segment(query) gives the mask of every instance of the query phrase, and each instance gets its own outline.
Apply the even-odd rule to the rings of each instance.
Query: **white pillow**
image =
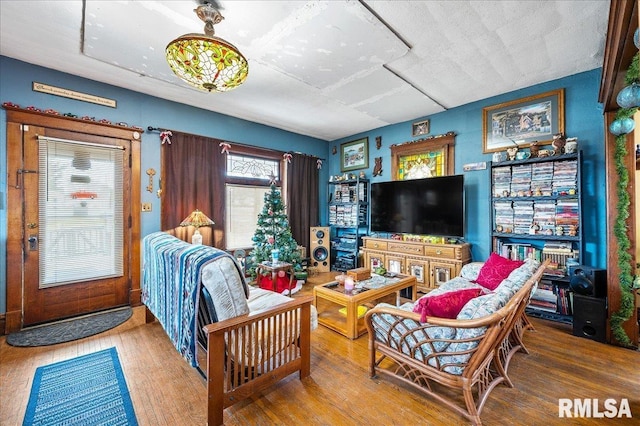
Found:
[[[201,277],[202,283],[211,295],[218,321],[221,321],[249,313],[249,308],[243,280],[239,274],[234,260],[229,257],[222,257],[204,266],[201,273]]]

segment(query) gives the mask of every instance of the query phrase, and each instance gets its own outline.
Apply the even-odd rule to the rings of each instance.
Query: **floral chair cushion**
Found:
[[[390,340],[389,345],[399,351],[422,360],[432,353],[444,351],[450,342],[440,340],[454,338],[456,334],[456,329],[449,327],[434,327],[417,330],[422,325],[417,321],[406,319],[400,322],[397,321],[397,317],[387,314],[373,317],[373,322],[376,335],[376,340],[383,341]],[[413,304],[404,304],[399,308],[411,312]],[[383,307],[398,308],[397,306],[385,303],[380,303],[376,307]]]
[[[448,355],[443,355],[438,358],[442,370],[457,375],[461,375],[467,363],[472,356],[472,352],[466,353],[464,352],[474,349],[478,346],[480,340],[475,338],[483,336],[486,331],[486,327],[470,328],[458,328],[456,334],[454,341],[447,347],[445,351]],[[509,299],[506,295],[497,293],[492,293],[472,299],[466,304],[458,315],[456,319],[474,319],[483,317],[491,314],[497,311],[507,303]],[[466,339],[477,339],[470,341],[462,341]]]
[[[535,272],[540,267],[540,262],[533,259],[526,259],[522,265],[510,273],[508,277],[502,281],[495,291],[500,293],[504,293],[509,298],[514,295]]]
[[[464,278],[470,281],[475,281],[478,277],[479,273],[481,269],[485,262],[471,262],[464,265],[461,269],[460,273],[460,277]]]

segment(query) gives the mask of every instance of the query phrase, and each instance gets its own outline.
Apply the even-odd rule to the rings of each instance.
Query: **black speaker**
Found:
[[[607,306],[607,298],[597,298],[573,293],[573,335],[590,339],[596,341],[605,343],[606,338]]]
[[[316,267],[319,272],[330,272],[330,227],[312,227],[310,230],[310,266]]]
[[[606,298],[607,294],[607,283],[606,270],[602,269],[597,269],[589,266],[581,265],[569,266],[570,289],[576,293],[585,296],[589,296],[599,298]]]

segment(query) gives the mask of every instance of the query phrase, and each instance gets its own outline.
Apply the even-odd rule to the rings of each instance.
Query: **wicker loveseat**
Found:
[[[513,386],[507,375],[508,365],[514,353],[523,349],[522,335],[529,324],[524,311],[531,295],[547,264],[528,259],[522,266],[512,272],[494,290],[471,299],[464,306],[455,319],[431,317],[423,318],[421,314],[412,311],[417,301],[397,307],[381,303],[366,313],[365,320],[369,332],[370,374],[373,378],[378,374],[390,375],[445,404],[477,425],[481,424],[480,413],[491,391],[500,383]],[[460,275],[445,283],[424,297],[434,297],[445,293],[480,286],[474,282],[483,263],[473,263],[464,266]],[[464,399],[464,406],[437,389],[434,383],[461,391]]]

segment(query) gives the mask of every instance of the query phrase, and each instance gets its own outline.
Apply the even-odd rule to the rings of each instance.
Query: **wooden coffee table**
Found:
[[[399,305],[400,299],[400,291],[411,287],[412,301],[416,298],[417,282],[414,276],[398,275],[392,278],[378,277],[357,283],[357,287],[364,286],[351,291],[345,291],[344,286],[335,281],[314,287],[313,291],[314,297],[314,304],[318,312],[318,322],[323,325],[351,339],[356,339],[367,331],[364,321],[364,313],[378,303],[383,302]]]

